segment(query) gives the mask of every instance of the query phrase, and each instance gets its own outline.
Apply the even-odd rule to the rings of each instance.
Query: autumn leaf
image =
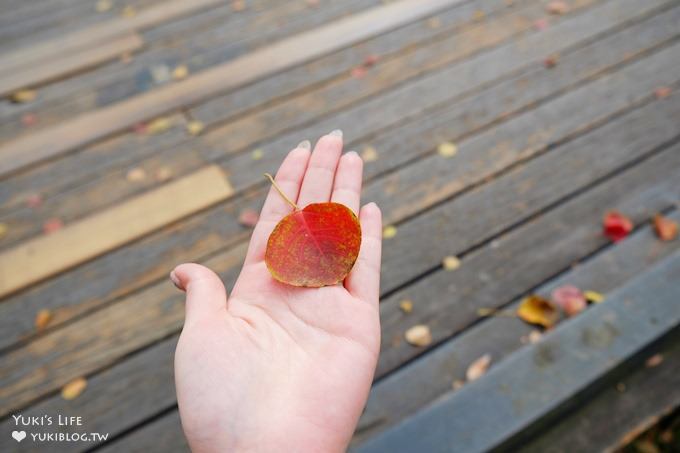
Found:
[[[155,119],[148,124],[147,124],[145,128],[145,132],[149,134],[158,134],[165,131],[171,127],[171,121],[165,117]]]
[[[421,347],[429,346],[432,342],[432,335],[430,329],[427,325],[416,325],[409,328],[405,333],[405,338],[408,343],[414,346]]]
[[[155,173],[155,177],[157,180],[162,182],[167,180],[171,178],[172,174],[172,170],[170,167],[166,166],[161,166],[163,167],[158,168],[156,172]]]
[[[672,91],[670,87],[662,86],[664,87],[659,87],[655,89],[654,93],[656,98],[659,99],[664,99],[671,95]]]
[[[591,302],[592,303],[600,303],[604,301],[604,295],[598,292],[590,290],[586,291],[584,291],[584,295],[587,301]]]
[[[254,227],[259,220],[259,213],[253,209],[248,208],[241,211],[239,215],[238,221],[240,225],[248,227]]]
[[[202,122],[198,121],[192,121],[187,124],[187,130],[190,134],[195,136],[199,134],[203,131],[205,126]]]
[[[366,76],[367,72],[366,68],[363,66],[360,66],[353,68],[350,73],[352,77],[356,79],[360,79]]]
[[[542,18],[536,20],[533,25],[536,30],[541,31],[545,30],[549,26],[549,22],[546,18]]]
[[[559,55],[555,54],[553,54],[549,56],[544,60],[544,66],[549,69],[551,69],[558,65],[559,59]]]
[[[551,14],[558,15],[566,14],[570,10],[569,5],[565,2],[560,0],[550,1],[546,7],[547,12]]]
[[[373,55],[368,55],[364,60],[363,65],[368,68],[373,66],[379,61],[380,57],[377,55],[371,54]]]
[[[413,310],[413,302],[409,299],[405,299],[400,301],[399,306],[400,309],[403,313],[408,314],[412,312]]]
[[[456,155],[457,151],[457,147],[454,143],[450,142],[443,142],[437,146],[437,151],[440,156],[448,158]]]
[[[36,99],[37,95],[37,91],[30,89],[23,89],[15,92],[10,95],[10,100],[15,103],[27,103],[32,101]]]
[[[261,160],[263,156],[263,152],[262,149],[256,149],[252,151],[251,156],[252,160]]]
[[[460,266],[461,265],[460,261],[457,257],[453,256],[446,256],[442,261],[442,265],[445,270],[450,271],[457,270]]]
[[[40,309],[36,315],[34,323],[37,330],[40,331],[44,329],[48,324],[52,318],[52,314],[50,310],[46,309]]]
[[[603,220],[603,232],[608,238],[614,242],[618,242],[625,238],[633,229],[632,221],[627,217],[617,211],[610,211],[605,216]]]
[[[395,237],[397,233],[397,229],[395,226],[389,225],[383,229],[383,238],[386,239],[390,239]]]
[[[130,169],[126,174],[126,179],[131,182],[138,182],[142,181],[147,178],[146,177],[146,171],[142,168],[138,167],[137,167]]]
[[[50,234],[59,230],[63,227],[63,222],[58,218],[51,218],[46,221],[43,225],[43,230],[45,234]]]
[[[62,389],[61,393],[62,397],[66,400],[72,400],[78,397],[84,391],[87,386],[87,380],[81,377],[73,380],[65,385]]]
[[[651,368],[655,367],[659,365],[663,362],[664,358],[662,354],[658,353],[654,355],[653,355],[646,360],[645,365],[647,368]]]
[[[663,241],[670,241],[674,239],[678,236],[678,224],[672,220],[665,217],[660,214],[656,214],[653,219],[653,224],[656,235]]]
[[[275,227],[269,237],[265,254],[265,262],[272,276],[280,282],[295,286],[314,287],[333,285],[344,280],[351,270],[358,256],[361,243],[361,229],[357,216],[347,207],[339,203],[329,202],[311,204],[300,210],[278,187],[270,175],[266,175],[283,198],[294,208],[293,212],[282,219]]]
[[[37,118],[35,114],[31,113],[27,113],[23,115],[22,114],[21,120],[22,124],[27,127],[33,126],[37,122]]]
[[[470,364],[466,371],[466,379],[470,382],[475,380],[479,378],[485,374],[489,367],[491,363],[491,354],[485,354]]]
[[[177,80],[181,80],[187,77],[189,73],[189,68],[185,65],[179,65],[173,69],[172,74],[173,79]]]
[[[7,225],[4,223],[0,223],[0,239],[4,237],[7,233],[9,229]]]
[[[361,154],[361,156],[364,162],[372,162],[377,160],[378,158],[378,154],[376,149],[372,146],[366,146],[363,150]]]
[[[40,207],[42,204],[43,200],[41,195],[36,193],[37,194],[30,194],[26,199],[26,204],[29,208],[33,208],[34,209]]]
[[[522,300],[517,310],[517,316],[528,323],[540,325],[547,328],[551,327],[556,323],[559,318],[559,313],[556,306],[548,300],[536,295],[530,295]]]
[[[572,285],[565,285],[554,289],[552,292],[551,297],[552,301],[557,305],[569,316],[573,316],[584,310],[587,306],[587,301],[582,291],[578,288]]]

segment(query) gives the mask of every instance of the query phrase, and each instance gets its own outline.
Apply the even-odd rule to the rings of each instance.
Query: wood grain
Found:
[[[3,270],[0,280],[0,296],[9,294],[31,284],[107,252],[168,224],[212,205],[229,197],[233,191],[220,169],[212,165],[192,174],[77,222],[46,236],[38,237],[0,254],[0,266]]]

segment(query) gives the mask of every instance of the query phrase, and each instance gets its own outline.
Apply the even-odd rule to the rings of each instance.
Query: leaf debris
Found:
[[[400,301],[399,306],[400,310],[404,313],[407,314],[411,313],[413,310],[413,304],[412,300],[408,299],[405,299]]]
[[[386,239],[390,239],[395,237],[397,233],[397,229],[395,226],[389,225],[383,229],[383,238]]]
[[[34,322],[34,324],[37,330],[40,331],[44,329],[52,319],[52,314],[50,310],[46,309],[42,309],[37,312]]]
[[[443,157],[448,158],[455,156],[457,153],[457,145],[452,142],[446,142],[442,143],[438,145],[437,150],[438,154]]]
[[[61,394],[64,400],[72,400],[76,398],[86,389],[87,385],[87,381],[84,377],[80,377],[71,381],[65,385],[62,389]]]
[[[413,346],[422,347],[429,346],[432,342],[432,336],[429,326],[421,324],[413,326],[406,331],[404,336],[407,342]]]
[[[671,241],[675,239],[678,235],[678,224],[674,221],[660,214],[656,214],[653,218],[653,222],[654,230],[658,238],[664,241]]]
[[[362,159],[366,162],[373,162],[377,160],[378,160],[378,153],[376,149],[372,146],[368,145],[369,146],[365,146],[361,154]]]
[[[562,15],[568,13],[570,9],[569,5],[564,1],[558,0],[554,0],[549,3],[546,7],[546,11],[550,14],[557,15]]]
[[[470,364],[466,371],[466,378],[469,383],[479,378],[484,375],[487,371],[490,365],[492,360],[491,355],[487,353],[477,359]]]
[[[530,295],[521,301],[516,313],[519,318],[529,323],[540,325],[546,328],[550,328],[556,323],[559,318],[559,313],[557,307],[551,302],[537,295]]]
[[[43,230],[45,234],[50,234],[55,232],[59,230],[63,227],[63,222],[58,218],[51,218],[46,221],[43,225]]]
[[[551,296],[552,301],[564,311],[569,317],[574,316],[584,310],[587,306],[586,298],[580,289],[572,285],[563,285],[553,290]]]
[[[11,102],[16,103],[26,103],[34,101],[37,97],[37,91],[32,89],[21,89],[11,94],[9,98]]]
[[[460,268],[461,264],[460,260],[455,256],[446,256],[442,261],[443,268],[448,271],[451,271],[456,270]]]
[[[583,293],[585,297],[589,302],[594,303],[599,303],[603,302],[605,298],[604,295],[598,292],[590,290],[588,290]]]
[[[664,358],[662,354],[658,353],[653,355],[646,360],[645,365],[647,368],[651,368],[655,367],[659,365],[663,362]]]
[[[199,134],[203,131],[205,127],[203,123],[200,121],[195,120],[188,123],[187,124],[187,130],[190,134],[195,136]]]
[[[618,242],[624,239],[633,229],[633,223],[629,218],[617,211],[611,211],[606,213],[603,220],[603,232],[608,238],[614,242]]]
[[[126,173],[126,179],[131,182],[139,182],[145,180],[147,176],[146,172],[143,168],[139,167],[135,167],[131,169]]]

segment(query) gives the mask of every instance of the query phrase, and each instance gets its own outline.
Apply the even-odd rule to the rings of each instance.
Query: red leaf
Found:
[[[63,222],[58,218],[51,218],[46,221],[43,226],[43,230],[45,234],[50,234],[59,230],[63,227]]]
[[[265,255],[265,261],[270,272],[276,280],[295,286],[316,287],[333,285],[343,280],[351,270],[358,256],[361,240],[361,229],[356,215],[348,208],[342,204],[327,202],[309,205],[301,210],[297,210],[282,219],[275,228],[269,238]]]
[[[658,237],[663,241],[670,241],[674,239],[678,236],[678,224],[672,220],[665,217],[659,214],[656,214],[653,219],[653,223],[654,229]]]
[[[603,230],[605,235],[613,241],[617,242],[623,239],[632,231],[633,225],[630,219],[616,211],[611,211],[604,216],[603,223]]]
[[[551,295],[552,297],[552,301],[557,305],[569,316],[573,316],[579,313],[585,309],[587,305],[587,303],[584,293],[578,288],[571,285],[564,285],[553,290]]]

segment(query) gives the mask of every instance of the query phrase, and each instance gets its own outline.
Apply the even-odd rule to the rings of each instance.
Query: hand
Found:
[[[345,452],[366,401],[376,366],[380,343],[378,304],[382,229],[380,210],[372,203],[363,207],[359,214],[362,230],[362,242],[359,258],[344,284],[319,288],[300,288],[279,283],[272,278],[264,261],[267,240],[275,225],[293,208],[272,188],[269,192],[251,240],[243,268],[229,298],[219,277],[205,267],[195,264],[181,264],[170,275],[176,285],[186,291],[186,317],[175,355],[175,376],[179,409],[184,432],[194,452],[260,451],[265,452]],[[342,156],[342,135],[337,131],[321,138],[311,154],[308,141],[288,154],[276,175],[276,183],[301,208],[311,203],[332,201],[344,204],[355,212],[359,210],[363,163],[353,151]]]

